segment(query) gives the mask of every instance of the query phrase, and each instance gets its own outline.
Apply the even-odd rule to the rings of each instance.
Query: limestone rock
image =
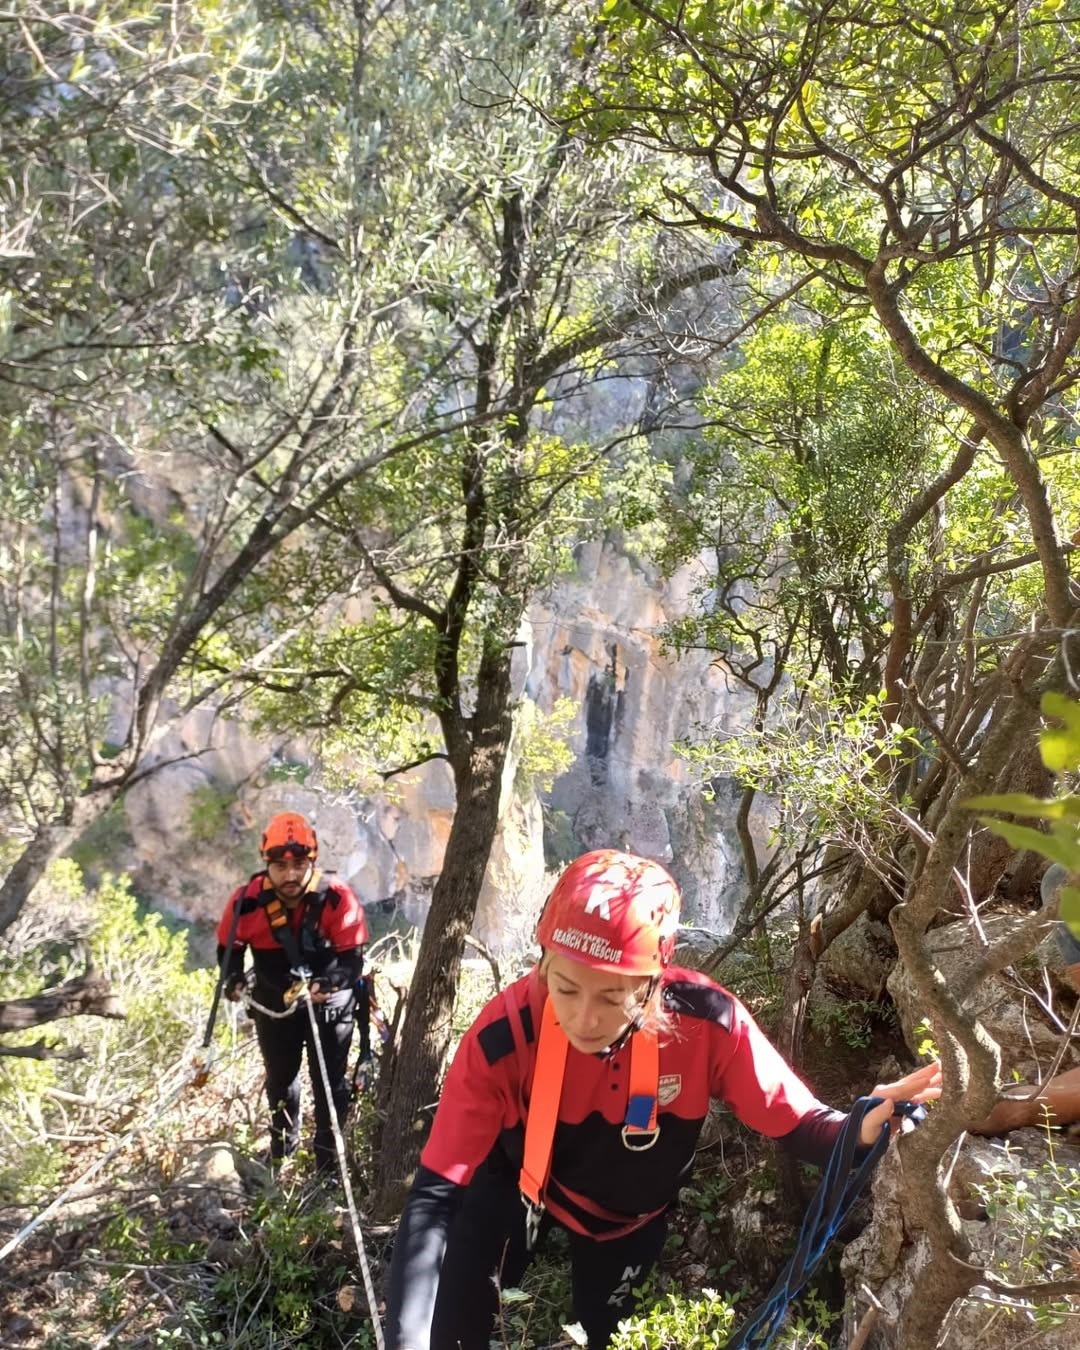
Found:
[[[831,943],[822,955],[817,971],[827,985],[848,991],[857,990],[867,999],[878,1000],[885,991],[888,978],[897,962],[897,954],[891,931],[887,924],[874,920],[864,914]]]
[[[752,702],[707,651],[676,657],[663,646],[666,625],[698,604],[696,590],[706,574],[694,563],[665,580],[614,539],[579,546],[575,574],[563,577],[530,607],[514,652],[514,692],[549,713],[560,699],[572,699],[577,711],[568,735],[576,761],[540,799],[506,792],[514,767],[504,782],[502,822],[480,902],[476,933],[496,948],[527,941],[548,885],[545,872],[592,846],[624,846],[668,863],[684,889],[684,915],[717,932],[726,931],[745,886],[745,867],[732,825],[741,790],[731,780],[717,779],[706,794],[674,745],[721,726],[733,731],[751,718]],[[454,782],[445,761],[434,761],[392,780],[385,792],[346,794],[325,789],[315,748],[296,738],[255,733],[240,721],[199,710],[163,728],[151,755],[159,767],[128,792],[118,813],[125,839],[101,845],[101,866],[132,872],[137,890],[159,908],[206,924],[215,923],[231,890],[259,867],[258,840],[264,820],[277,809],[300,810],[312,818],[321,837],[321,861],[347,879],[365,904],[392,912],[405,923],[421,923],[445,855],[455,804]],[[113,696],[107,739],[121,743],[132,714],[121,692],[103,683],[101,694]],[[764,853],[771,823],[767,806],[751,814],[751,832]]]
[[[966,1140],[951,1175],[950,1194],[959,1210],[975,1259],[1009,1282],[1022,1283],[1039,1277],[1027,1263],[1033,1254],[1048,1263],[1066,1258],[1070,1236],[1062,1232],[1056,1252],[1049,1246],[1037,1212],[1044,1203],[1048,1212],[1061,1188],[1057,1170],[1072,1177],[1074,1186],[1080,1173],[1080,1149],[1058,1140],[1051,1146],[1044,1131],[1023,1130],[1004,1141]],[[914,1294],[914,1280],[928,1258],[928,1245],[920,1236],[910,1243],[902,1225],[899,1199],[904,1183],[902,1164],[895,1148],[882,1161],[874,1187],[874,1221],[844,1251],[841,1266],[848,1288],[843,1344],[849,1342],[868,1306],[865,1290],[869,1287],[884,1309],[866,1344],[866,1350],[904,1350],[899,1330],[900,1317]],[[978,1285],[971,1296],[953,1306],[938,1343],[947,1350],[1009,1350],[1035,1338],[1036,1322],[1025,1312],[1003,1315],[1003,1310],[978,1298]],[[981,1190],[1005,1181],[1005,1194],[1011,1185],[1021,1184],[1030,1218],[1014,1221],[1000,1204],[989,1214]],[[1036,1342],[1053,1350],[1071,1350],[1075,1345],[1075,1325],[1043,1329]]]

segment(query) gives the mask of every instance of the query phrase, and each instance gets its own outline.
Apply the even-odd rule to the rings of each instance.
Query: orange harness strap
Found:
[[[654,1145],[659,1133],[657,1125],[659,1067],[658,1037],[654,1028],[642,1028],[633,1033],[630,1040],[630,1079],[628,1101],[622,1132],[624,1146],[634,1151],[645,1151]]]
[[[557,1021],[550,997],[544,1004],[530,1103],[526,1122],[523,1163],[519,1179],[519,1187],[525,1200],[542,1210],[544,1206],[543,1195],[550,1167],[553,1144],[569,1042]]]
[[[526,1227],[528,1248],[534,1245],[545,1206],[544,1193],[549,1174],[569,1042],[557,1020],[552,1001],[549,997],[544,1003],[530,1102],[525,1127],[523,1163],[519,1176],[519,1186],[527,1212]],[[622,1133],[624,1146],[634,1151],[644,1151],[652,1147],[659,1135],[657,1123],[657,1101],[659,1066],[658,1038],[654,1029],[642,1029],[633,1033],[630,1039],[630,1078],[628,1102]]]

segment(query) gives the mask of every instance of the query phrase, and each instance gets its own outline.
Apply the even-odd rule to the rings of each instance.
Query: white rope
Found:
[[[321,1040],[309,989],[306,980],[297,1002],[302,1000],[307,1007],[313,1043],[321,1077],[325,1100],[335,1143],[338,1165],[351,1222],[367,1299],[371,1322],[374,1330],[377,1350],[386,1350],[378,1312],[374,1287],[350,1182],[344,1143],[332,1094]]]
[[[292,1016],[296,1011],[299,1005],[300,997],[296,997],[288,1007],[281,1011],[270,1009],[259,1003],[249,994],[245,993],[242,998],[247,1010],[253,1010],[270,1019],[279,1020]]]
[[[49,1218],[62,1207],[69,1197],[80,1188],[125,1148],[136,1133],[151,1126],[168,1110],[191,1083],[207,1071],[206,1062],[196,1058],[178,1083],[145,1119],[132,1124],[120,1138],[116,1145],[100,1157],[51,1201],[48,1206],[14,1235],[0,1251],[0,1262],[12,1253]],[[163,1077],[181,1064],[188,1054],[188,1050]],[[223,1059],[229,1059],[234,1053],[232,1049]]]

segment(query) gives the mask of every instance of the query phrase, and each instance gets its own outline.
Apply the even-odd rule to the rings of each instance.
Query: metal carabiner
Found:
[[[521,1198],[526,1211],[525,1218],[525,1228],[526,1250],[531,1252],[534,1248],[539,1235],[540,1227],[546,1207],[542,1202],[534,1202],[522,1193]]]
[[[283,1002],[286,1007],[290,1006],[307,992],[312,973],[306,966],[300,966],[289,971],[295,977],[294,982],[283,994]]]

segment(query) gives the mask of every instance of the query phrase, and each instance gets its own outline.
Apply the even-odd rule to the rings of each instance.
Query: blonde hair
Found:
[[[657,976],[641,976],[632,984],[627,987],[627,1006],[633,1009],[630,1020],[636,1023],[635,1030],[648,1028],[664,1039],[671,1039],[675,1030],[675,1020],[671,1013],[664,1007],[662,997],[662,973]],[[554,951],[544,948],[537,966],[537,974],[547,984],[547,971]]]

